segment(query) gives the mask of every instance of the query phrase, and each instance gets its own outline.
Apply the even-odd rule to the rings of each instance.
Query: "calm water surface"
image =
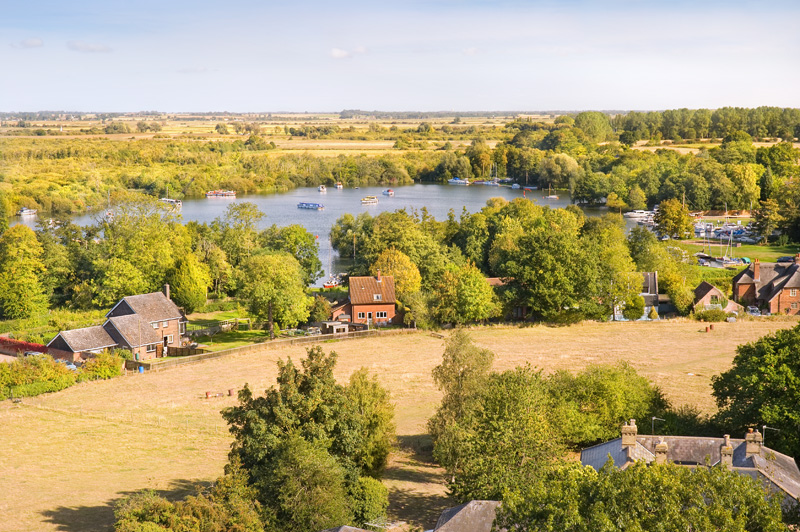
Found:
[[[472,213],[478,211],[485,206],[487,200],[493,197],[500,197],[510,200],[523,196],[523,191],[504,187],[475,185],[471,186],[455,186],[428,184],[394,187],[395,196],[391,197],[382,195],[384,187],[363,187],[359,189],[340,189],[330,188],[323,193],[314,188],[298,188],[285,193],[262,195],[239,196],[235,199],[209,198],[183,200],[181,216],[184,221],[210,222],[223,215],[228,205],[234,202],[252,202],[266,215],[261,222],[261,229],[273,224],[280,226],[299,224],[318,237],[320,249],[319,256],[325,270],[325,275],[318,283],[319,287],[331,272],[341,272],[347,267],[347,258],[340,258],[332,250],[330,240],[330,229],[341,215],[348,213],[355,215],[366,211],[374,216],[381,212],[405,209],[409,211],[425,208],[438,220],[445,220],[451,208],[459,218],[463,208]],[[570,204],[569,195],[565,194],[558,200],[544,200],[545,191],[526,191],[524,196],[542,205],[554,207],[565,207]],[[300,202],[311,202],[322,203],[325,207],[323,211],[300,209],[296,206]],[[80,225],[94,224],[97,215],[84,215],[75,218],[74,222]],[[33,217],[22,219],[16,216],[11,223],[23,223],[35,229],[37,218]],[[375,205],[362,205],[359,200],[366,195],[377,195],[379,203]],[[586,209],[587,215],[600,215],[608,211],[603,209]]]

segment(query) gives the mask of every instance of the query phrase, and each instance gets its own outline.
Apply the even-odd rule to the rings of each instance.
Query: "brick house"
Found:
[[[382,276],[379,271],[377,276],[349,277],[349,297],[346,303],[333,309],[332,319],[343,321],[347,320],[352,323],[386,325],[397,322],[399,318],[396,312],[396,301],[394,281],[393,276]]]
[[[103,325],[59,332],[46,346],[85,357],[112,348],[122,348],[132,352],[135,360],[145,360],[165,356],[169,347],[181,347],[185,334],[186,320],[179,308],[169,299],[169,285],[165,285],[165,291],[124,297],[106,315],[107,320]]]
[[[734,300],[744,306],[756,306],[773,314],[781,314],[796,315],[800,314],[800,253],[791,262],[771,263],[761,264],[757,259],[744,270],[733,278],[733,290]]]
[[[715,286],[703,280],[694,291],[694,307],[696,311],[701,311],[719,309],[728,312],[743,312],[743,307],[734,301],[729,300],[721,290]]]

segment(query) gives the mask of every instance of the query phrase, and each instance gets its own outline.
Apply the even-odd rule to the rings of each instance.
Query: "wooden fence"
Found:
[[[246,354],[297,345],[316,344],[331,341],[362,338],[379,336],[405,334],[417,332],[417,329],[411,329],[397,329],[381,330],[375,329],[364,331],[355,331],[344,333],[319,335],[313,336],[273,340],[261,343],[238,347],[215,352],[210,352],[173,359],[160,359],[149,361],[136,361],[130,360],[126,361],[126,369],[138,372],[140,367],[145,371],[160,371],[188,364],[196,363],[207,360],[235,355]]]

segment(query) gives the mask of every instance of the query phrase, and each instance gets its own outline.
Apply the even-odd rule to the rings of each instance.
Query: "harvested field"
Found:
[[[109,381],[80,384],[64,391],[14,404],[0,403],[0,446],[0,489],[5,495],[0,505],[0,520],[5,531],[106,531],[114,520],[110,504],[127,493],[150,487],[167,495],[182,496],[192,485],[202,485],[221,474],[230,440],[218,411],[236,402],[227,392],[248,382],[258,394],[275,382],[277,358],[304,356],[303,347],[290,347],[212,360],[158,373],[133,375]],[[675,404],[693,404],[710,413],[714,408],[709,386],[711,376],[728,368],[738,345],[778,329],[794,326],[796,321],[757,320],[715,324],[715,332],[703,333],[705,324],[688,321],[649,323],[589,323],[566,327],[477,327],[471,332],[478,343],[495,350],[497,370],[528,363],[549,372],[560,369],[577,370],[589,364],[627,360],[661,387]],[[327,343],[322,347],[339,352],[336,375],[342,382],[364,365],[393,393],[399,437],[398,449],[391,458],[384,483],[390,488],[391,518],[430,529],[441,509],[452,503],[447,499],[441,470],[430,462],[430,441],[425,435],[425,424],[441,397],[431,378],[431,370],[440,362],[443,340],[423,333]],[[206,391],[221,396],[206,400]]]

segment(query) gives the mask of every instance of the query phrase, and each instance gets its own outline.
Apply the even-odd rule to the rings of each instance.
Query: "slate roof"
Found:
[[[581,453],[581,463],[592,467],[597,470],[604,466],[610,456],[617,467],[624,468],[635,461],[642,460],[650,464],[655,458],[655,447],[662,439],[667,445],[667,460],[676,464],[690,466],[719,464],[721,457],[720,448],[725,442],[724,438],[636,435],[636,446],[630,449],[630,456],[622,447],[620,438],[585,449]],[[765,477],[791,497],[800,498],[800,470],[792,457],[777,452],[762,445],[760,453],[747,457],[746,452],[746,444],[744,439],[730,439],[730,443],[734,448],[732,463],[733,470],[754,478]]]
[[[78,352],[98,350],[117,346],[117,342],[112,338],[102,326],[92,326],[90,327],[62,331],[48,343],[48,346],[55,341],[60,336],[74,352]]]
[[[376,277],[368,276],[364,277],[349,277],[349,295],[351,304],[394,304],[396,300],[395,295],[394,276],[381,276],[381,281],[379,282]],[[375,294],[380,294],[380,301],[374,298]]]
[[[643,272],[642,274],[643,276],[642,295],[658,295],[658,285],[657,272]]]
[[[500,502],[496,501],[478,500],[474,500],[464,504],[444,510],[440,516],[434,529],[434,532],[490,532],[496,516],[496,510],[500,506]]]
[[[151,326],[150,322],[136,314],[120,316],[109,318],[103,327],[111,337],[117,339],[120,344],[124,343],[131,347],[138,347],[143,345],[158,344],[162,342],[163,336]]]
[[[106,316],[108,317],[134,313],[139,315],[149,322],[162,321],[166,321],[172,319],[181,319],[183,316],[178,307],[162,292],[154,292],[146,294],[127,296],[120,301]]]
[[[759,277],[757,280],[754,276],[755,263],[750,264],[749,266],[733,278],[734,287],[738,284],[754,284],[756,289],[756,299],[766,301],[771,301],[775,297],[785,288],[800,288],[800,264],[795,263],[760,263],[759,268]]]

